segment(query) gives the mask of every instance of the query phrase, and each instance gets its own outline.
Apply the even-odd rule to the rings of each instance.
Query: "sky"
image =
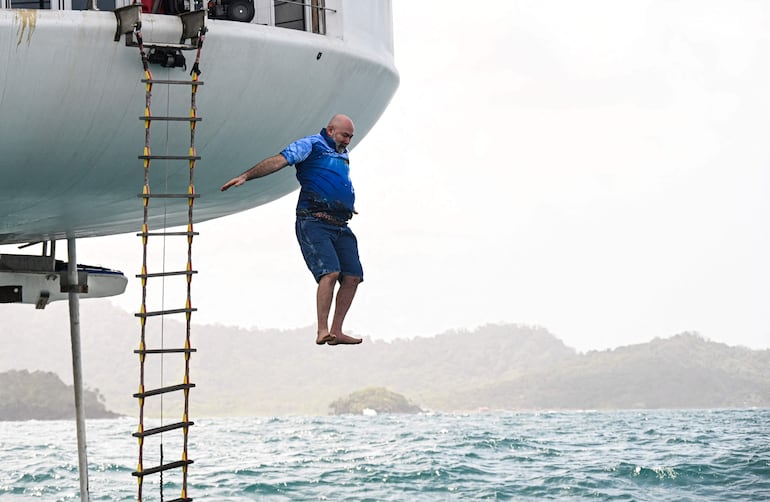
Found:
[[[393,0],[395,59],[402,83],[378,125],[351,151],[351,167],[359,214],[351,224],[358,237],[366,276],[345,323],[348,333],[383,340],[429,336],[496,322],[542,326],[576,350],[603,350],[694,330],[714,342],[770,349],[770,29],[770,3],[759,1],[485,1],[468,10],[465,2]],[[315,324],[315,284],[301,258],[293,230],[295,193],[264,207],[198,225],[193,267],[200,271],[193,284],[194,322],[249,327],[291,329]],[[77,261],[118,268],[132,278],[140,263],[141,245],[133,235],[79,240]],[[140,306],[139,282],[133,278],[126,293],[110,301],[132,312]]]

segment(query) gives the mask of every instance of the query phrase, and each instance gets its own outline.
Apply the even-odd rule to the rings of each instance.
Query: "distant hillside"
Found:
[[[454,332],[431,338],[419,338],[389,342],[367,340],[359,347],[318,347],[313,344],[314,333],[311,328],[282,332],[260,332],[209,327],[198,329],[200,364],[199,380],[212,389],[211,400],[218,400],[218,409],[238,413],[249,412],[244,405],[261,406],[272,414],[292,413],[327,414],[331,402],[347,394],[368,387],[383,387],[406,396],[417,405],[437,409],[457,408],[452,396],[461,390],[476,388],[487,383],[519,375],[575,357],[575,352],[543,329],[518,326],[489,326],[480,331],[472,333]]]
[[[42,420],[75,419],[74,392],[72,386],[65,385],[54,373],[37,371],[31,373],[25,370],[0,373],[0,420],[12,421],[33,419]],[[113,418],[119,416],[107,410],[100,400],[101,396],[93,390],[84,390],[83,399],[86,418]]]
[[[649,343],[619,348],[611,351],[591,352],[564,364],[500,382],[496,382],[464,393],[457,398],[471,407],[481,406],[508,409],[598,409],[770,407],[770,351],[757,351],[710,342],[692,333],[678,335],[668,339],[656,339]]]
[[[578,409],[723,407],[770,406],[770,351],[757,351],[710,342],[692,333],[612,350],[579,354],[543,328],[518,325],[487,325],[472,331],[454,331],[428,338],[401,339],[389,342],[367,340],[358,347],[315,346],[312,327],[295,330],[248,330],[231,327],[207,325],[193,327],[193,346],[199,350],[191,358],[191,380],[197,385],[191,392],[191,416],[328,414],[332,403],[352,393],[371,387],[381,387],[402,395],[421,408],[437,410],[512,409]],[[81,303],[81,325],[85,384],[103,394],[107,408],[123,414],[135,415],[138,405],[132,395],[138,387],[138,358],[132,351],[138,347],[139,324],[134,316],[100,300]],[[0,306],[4,309],[27,309],[6,317],[1,336],[13,337],[14,351],[0,351],[0,372],[15,369],[53,371],[65,382],[72,382],[66,302],[40,312],[26,306]],[[184,330],[181,322],[166,320],[163,336],[166,346],[178,345]],[[148,346],[157,346],[161,341],[159,324],[148,325]],[[167,378],[178,374],[180,370],[168,363],[164,370]],[[149,376],[160,373],[159,367],[153,367]]]

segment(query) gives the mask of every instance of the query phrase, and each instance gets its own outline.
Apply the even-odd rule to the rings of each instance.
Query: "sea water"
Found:
[[[658,410],[652,411],[497,413],[198,419],[189,432],[190,458],[196,461],[189,468],[188,495],[196,500],[229,501],[274,500],[586,500],[683,501],[770,500],[770,410]],[[77,442],[74,421],[0,422],[0,500],[79,501]],[[137,500],[137,481],[132,475],[137,466],[138,443],[130,434],[137,428],[135,418],[87,421],[90,500]],[[156,474],[143,483],[143,500],[170,500],[181,496],[179,480],[168,473],[162,487]],[[165,433],[166,462],[181,458],[171,433]]]

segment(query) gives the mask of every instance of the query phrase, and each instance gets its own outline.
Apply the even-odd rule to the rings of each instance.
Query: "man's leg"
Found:
[[[339,272],[332,272],[321,277],[318,283],[317,294],[317,316],[318,326],[316,343],[320,345],[334,340],[334,335],[330,333],[328,326],[328,321],[335,285],[339,277]]]
[[[361,278],[353,276],[343,276],[340,287],[336,296],[335,309],[330,334],[335,338],[329,342],[330,345],[345,344],[358,344],[362,342],[362,339],[349,336],[344,334],[342,330],[343,321],[351,305],[357,289],[358,284],[361,282]]]

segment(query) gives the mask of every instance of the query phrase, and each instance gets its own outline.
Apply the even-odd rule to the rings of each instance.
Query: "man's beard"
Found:
[[[336,151],[339,153],[344,153],[346,147],[343,144],[335,142],[336,147]]]

